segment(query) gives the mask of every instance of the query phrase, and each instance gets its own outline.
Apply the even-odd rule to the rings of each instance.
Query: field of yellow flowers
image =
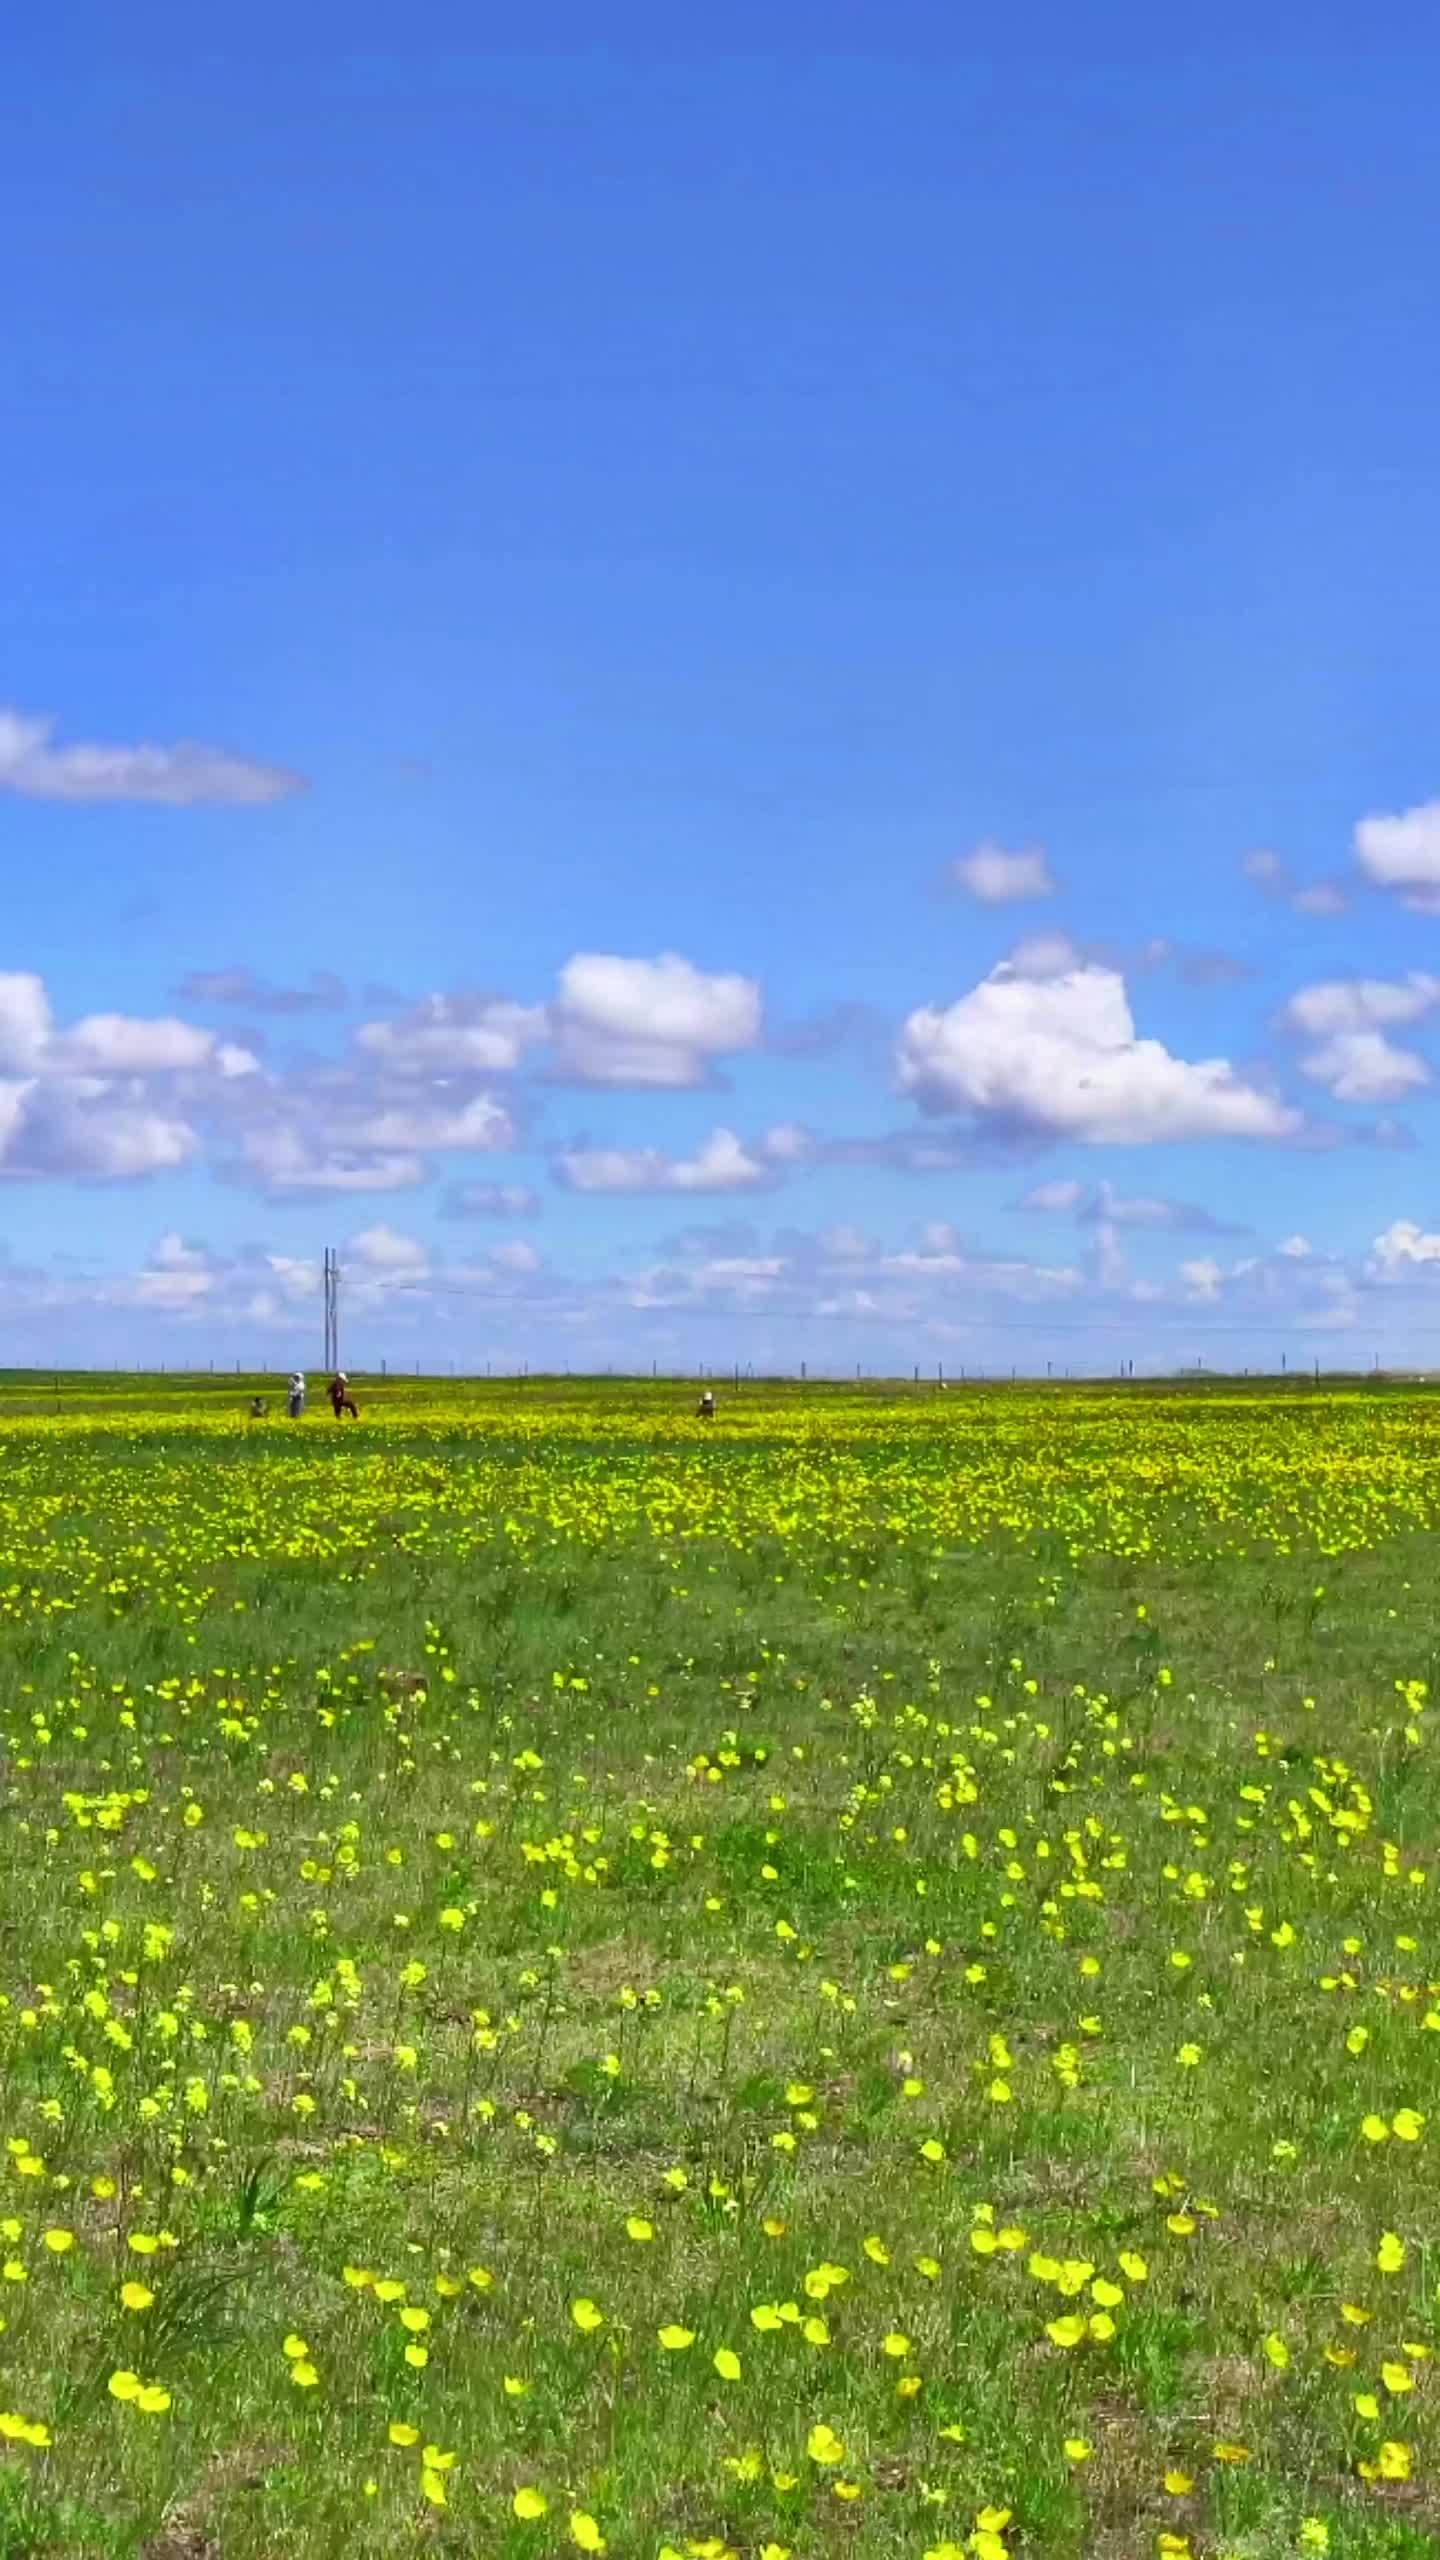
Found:
[[[745,1390],[704,1425],[684,1387],[362,1385],[360,1424],[245,1418],[251,1381],[0,1381],[0,2553],[213,2560],[419,2554],[632,2560],[1134,2560],[1135,2554],[1419,2560],[1440,2547],[1440,1766],[1440,1404],[1424,1390]]]

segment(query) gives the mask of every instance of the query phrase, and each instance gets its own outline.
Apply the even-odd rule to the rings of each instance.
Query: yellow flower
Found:
[[[404,2348],[404,2359],[414,2370],[422,2370],[428,2365],[429,2355],[427,2348],[412,2341]]]
[[[646,2218],[636,2215],[631,2215],[626,2219],[625,2229],[630,2241],[637,2243],[646,2243],[652,2241],[654,2237],[653,2225]]]
[[[1063,2450],[1068,2461],[1080,2465],[1092,2458],[1093,2446],[1084,2436],[1071,2436],[1064,2439]]]
[[[57,2227],[48,2229],[42,2234],[43,2246],[53,2254],[63,2254],[71,2250],[75,2244],[75,2236],[72,2230]]]
[[[515,2516],[522,2521],[536,2521],[544,2517],[548,2510],[548,2499],[534,2486],[522,2486],[516,2490],[512,2499],[512,2510]]]
[[[882,2352],[889,2357],[898,2358],[907,2357],[911,2352],[911,2340],[903,2333],[892,2331],[886,2335],[882,2342]]]
[[[1319,2517],[1306,2517],[1301,2523],[1299,2530],[1299,2543],[1304,2550],[1327,2553],[1331,2544],[1328,2525]]]
[[[607,2546],[597,2520],[589,2513],[583,2510],[575,2510],[570,2514],[569,2527],[572,2540],[581,2551],[593,2554],[603,2553]]]
[[[124,2283],[120,2290],[120,2299],[124,2308],[133,2311],[142,2311],[150,2308],[155,2299],[153,2291],[146,2285],[132,2281]]]
[[[107,2388],[111,2396],[121,2403],[132,2402],[138,2398],[142,2386],[139,2378],[134,2372],[127,2369],[119,2369],[110,2375]]]
[[[1163,2485],[1167,2494],[1178,2497],[1188,2496],[1193,2490],[1194,2484],[1193,2477],[1178,2469],[1169,2469],[1164,2476]]]
[[[430,2325],[430,2316],[429,2311],[417,2306],[411,2306],[400,2309],[399,2317],[400,2323],[409,2332],[418,2335],[424,2332]]]
[[[574,2299],[570,2307],[571,2317],[576,2327],[586,2333],[594,2332],[604,2324],[604,2315],[594,2301],[586,2296]]]
[[[430,2467],[422,2467],[421,2478],[421,2492],[431,2505],[443,2508],[448,2504],[448,2498],[443,2474]]]
[[[828,2424],[818,2423],[811,2428],[807,2439],[806,2448],[809,2459],[821,2466],[835,2465],[843,2460],[845,2451],[843,2441]]]
[[[1277,2370],[1285,2370],[1291,2363],[1291,2354],[1288,2344],[1278,2332],[1272,2330],[1262,2342],[1262,2352],[1269,2363]]]
[[[290,2367],[290,2379],[295,2388],[308,2389],[318,2386],[320,2376],[313,2363],[307,2359],[303,2358],[293,2362]]]
[[[740,2380],[742,2371],[741,2359],[735,2351],[726,2347],[721,2347],[714,2353],[713,2362],[714,2370],[722,2379],[733,2382]]]
[[[677,2324],[669,2324],[660,2328],[657,2334],[659,2343],[667,2352],[684,2352],[694,2343],[695,2332]]]
[[[1382,2273],[1396,2273],[1402,2270],[1406,2262],[1406,2245],[1397,2233],[1387,2231],[1382,2236],[1377,2250],[1376,2265]]]
[[[159,2385],[144,2385],[135,2396],[135,2405],[145,2414],[155,2415],[167,2413],[172,2406],[171,2394]]]

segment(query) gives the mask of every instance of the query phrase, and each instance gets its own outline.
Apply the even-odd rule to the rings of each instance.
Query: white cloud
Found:
[[[1407,1023],[1420,1019],[1440,1004],[1440,977],[1414,970],[1401,980],[1357,978],[1321,981],[1298,990],[1285,1004],[1279,1017],[1282,1028],[1317,1037]]]
[[[488,1258],[498,1269],[514,1275],[528,1275],[536,1273],[541,1267],[541,1257],[534,1247],[526,1241],[516,1239],[495,1247]]]
[[[53,1016],[43,980],[32,972],[0,972],[0,1070],[27,1073],[39,1066],[53,1034]]]
[[[1372,1278],[1387,1279],[1403,1276],[1407,1270],[1440,1263],[1440,1234],[1424,1230],[1413,1220],[1397,1219],[1374,1240],[1368,1271]]]
[[[735,974],[706,973],[675,953],[648,960],[582,952],[567,962],[560,974],[558,996],[550,1015],[557,1070],[575,1081],[605,1085],[680,1088],[708,1081],[718,1058],[753,1048],[760,1038],[762,1022],[759,988],[753,979]]]
[[[416,1238],[407,1236],[382,1222],[355,1235],[349,1243],[349,1255],[368,1270],[387,1273],[400,1272],[413,1273],[426,1271],[430,1264],[426,1248]]]
[[[1056,894],[1056,884],[1043,848],[1010,851],[991,840],[984,840],[968,855],[955,860],[950,873],[955,883],[982,904],[995,905],[1041,900]]]
[[[1213,1303],[1219,1298],[1223,1284],[1224,1275],[1219,1264],[1209,1257],[1183,1262],[1179,1268],[1188,1298],[1201,1303]]]
[[[138,1075],[203,1069],[215,1060],[218,1044],[212,1034],[174,1018],[142,1019],[115,1014],[85,1016],[54,1045],[53,1054],[66,1071],[107,1075]],[[235,1056],[255,1065],[246,1052],[236,1051]]]
[[[114,1098],[104,1082],[79,1080],[50,1087],[33,1082],[21,1089],[5,1088],[0,1106],[0,1176],[34,1179],[132,1180],[176,1169],[191,1160],[199,1148],[199,1134],[185,1120],[140,1098]]]
[[[1287,1260],[1300,1261],[1308,1259],[1312,1256],[1314,1249],[1309,1240],[1301,1234],[1294,1234],[1281,1242],[1277,1249],[1279,1255]]]
[[[12,707],[0,707],[0,788],[29,798],[73,802],[135,802],[179,807],[210,803],[249,807],[273,802],[305,788],[303,777],[289,770],[202,744],[112,746],[89,744],[57,745],[52,719],[24,715]]]
[[[209,1259],[204,1249],[187,1243],[177,1232],[172,1230],[161,1237],[153,1249],[150,1257],[152,1266],[161,1270],[181,1272],[205,1270],[209,1265]]]
[[[399,1076],[433,1076],[467,1072],[484,1074],[513,1072],[522,1062],[525,1053],[546,1035],[546,1009],[497,998],[436,993],[395,1019],[366,1022],[356,1032],[357,1045],[380,1066]]]
[[[1302,1071],[1342,1102],[1371,1103],[1394,1099],[1427,1085],[1431,1081],[1428,1066],[1415,1052],[1399,1047],[1375,1029],[1342,1032],[1300,1059]]]
[[[690,1193],[695,1194],[737,1192],[765,1186],[774,1176],[762,1153],[753,1152],[728,1128],[717,1128],[690,1159],[671,1157],[654,1148],[634,1149],[575,1147],[562,1151],[557,1160],[558,1178],[565,1189],[590,1194]]]
[[[248,1129],[242,1134],[239,1170],[275,1196],[381,1193],[418,1186],[426,1178],[424,1160],[413,1152],[375,1153],[327,1147],[291,1125],[271,1124]]]
[[[178,1314],[195,1311],[213,1296],[221,1275],[205,1249],[189,1244],[174,1231],[163,1235],[152,1249],[147,1266],[136,1275],[133,1295],[139,1305]]]
[[[1407,903],[1427,908],[1440,901],[1440,800],[1432,800],[1398,813],[1365,815],[1354,829],[1354,851],[1361,870],[1375,885],[1400,893]]]
[[[345,1135],[354,1145],[381,1150],[415,1150],[441,1152],[499,1152],[513,1147],[516,1136],[515,1124],[507,1111],[489,1096],[481,1094],[459,1104],[447,1100],[442,1086],[433,1100],[385,1106],[344,1119]]]
[[[1223,1058],[1192,1063],[1175,1058],[1156,1040],[1138,1038],[1122,978],[1110,969],[1091,964],[1045,982],[1022,978],[1004,964],[948,1009],[924,1008],[911,1014],[902,1028],[897,1055],[898,1084],[927,1112],[965,1112],[1016,1131],[1068,1136],[1086,1143],[1138,1143],[1222,1137],[1281,1139],[1300,1128],[1300,1115],[1244,1079]]]

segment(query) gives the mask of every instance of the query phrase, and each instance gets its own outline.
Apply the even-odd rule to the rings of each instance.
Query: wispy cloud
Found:
[[[172,745],[138,744],[57,743],[54,719],[0,706],[0,789],[30,799],[77,803],[129,803],[184,807],[203,805],[258,806],[281,800],[306,788],[304,777],[289,769],[198,742],[182,741]]]

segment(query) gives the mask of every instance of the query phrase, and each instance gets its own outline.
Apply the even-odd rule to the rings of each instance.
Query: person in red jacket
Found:
[[[331,1381],[327,1391],[335,1419],[339,1421],[347,1413],[358,1420],[358,1408],[350,1392],[346,1374],[338,1371]]]

